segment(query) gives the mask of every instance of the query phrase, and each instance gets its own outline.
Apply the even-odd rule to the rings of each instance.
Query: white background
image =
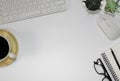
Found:
[[[98,16],[98,13],[94,14],[89,14],[84,7],[84,5],[81,0],[71,0],[69,6],[68,10],[65,12],[34,18],[30,19],[16,22],[3,25],[0,25],[0,28],[4,28],[8,29],[13,32],[17,39],[19,44],[19,52],[17,60],[11,65],[7,67],[1,68],[0,69],[0,81],[100,81],[104,77],[97,75],[97,74],[94,70],[93,65],[93,61],[97,59],[102,51],[111,46],[118,43],[120,40],[120,38],[114,41],[110,41],[104,34],[97,25],[96,21]]]

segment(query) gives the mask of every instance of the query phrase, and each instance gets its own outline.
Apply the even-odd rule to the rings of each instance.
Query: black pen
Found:
[[[112,48],[110,48],[112,54],[116,62],[119,69],[120,71],[120,65],[118,61]]]

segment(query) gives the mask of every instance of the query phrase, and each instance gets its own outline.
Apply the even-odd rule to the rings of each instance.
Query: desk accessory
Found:
[[[99,15],[99,17],[97,19],[97,23],[100,28],[104,33],[107,37],[108,39],[113,40],[114,40],[120,37],[120,29],[114,21],[114,18],[110,15],[106,15],[108,14],[104,15]]]
[[[14,62],[16,60],[18,51],[18,44],[16,39],[14,35],[10,32],[4,29],[0,29],[0,67],[7,66]]]
[[[0,24],[3,24],[16,21],[30,18],[41,16],[55,13],[60,12],[66,11],[66,7],[65,0],[0,0]]]
[[[103,59],[105,62],[107,66],[107,67],[110,71],[110,72],[115,80],[116,81],[120,81],[120,44],[113,46],[112,48],[108,49],[103,53],[101,54]]]
[[[107,80],[111,81],[112,81],[112,80],[104,65],[101,59],[99,57],[96,62],[95,60],[94,63],[94,68],[96,72],[100,75],[104,76],[102,80],[103,81],[109,81]]]

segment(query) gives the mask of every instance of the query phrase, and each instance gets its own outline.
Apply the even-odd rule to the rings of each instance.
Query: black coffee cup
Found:
[[[0,29],[0,67],[2,67],[7,66],[11,64],[15,61],[17,57],[18,51],[19,47],[18,49],[18,43],[15,36],[9,31],[5,29]]]
[[[8,57],[12,59],[16,59],[16,55],[10,52],[10,48],[11,49],[9,41],[7,40],[8,39],[3,36],[0,36],[0,61],[3,61]]]

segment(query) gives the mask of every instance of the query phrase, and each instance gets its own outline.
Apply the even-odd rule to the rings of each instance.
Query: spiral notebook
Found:
[[[116,81],[120,81],[120,44],[113,46],[112,48],[108,49],[103,53],[101,54],[103,59],[107,66],[111,74],[115,80]]]

